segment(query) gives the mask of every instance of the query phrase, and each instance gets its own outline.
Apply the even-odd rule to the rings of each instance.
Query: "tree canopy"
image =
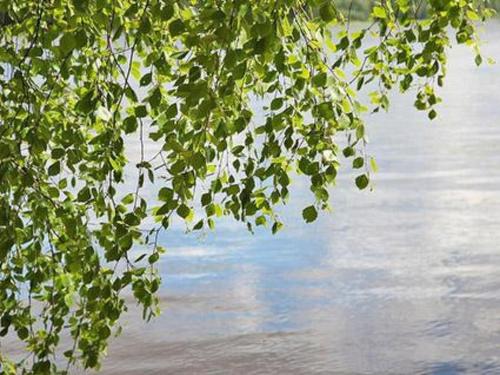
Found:
[[[446,52],[454,41],[472,46],[477,64],[481,64],[475,25],[492,14],[485,1],[455,0],[380,0],[372,3],[369,23],[353,25],[345,0],[46,0],[0,0],[0,334],[24,342],[29,355],[19,361],[7,358],[5,346],[0,348],[0,361],[6,373],[64,373],[74,364],[96,369],[125,306],[123,294],[131,291],[148,320],[158,312],[156,295],[160,282],[155,266],[163,249],[157,238],[175,220],[184,221],[190,230],[213,228],[217,217],[229,216],[249,227],[269,226],[274,234],[284,225],[274,207],[288,200],[292,175],[303,174],[310,181],[311,204],[302,211],[305,222],[315,221],[319,211],[328,207],[330,185],[334,185],[342,154],[356,171],[355,186],[366,190],[376,164],[367,152],[364,113],[389,109],[388,92],[394,88],[416,94],[415,107],[434,119],[439,99],[435,90],[446,78]],[[126,157],[132,138],[139,146],[139,161],[132,166]],[[146,152],[147,141],[160,146],[153,156]],[[428,7],[424,20],[417,16],[422,2]],[[359,90],[369,92],[369,102],[360,99]],[[131,256],[132,249],[143,249],[141,256]],[[155,192],[156,200],[146,199],[146,192]]]

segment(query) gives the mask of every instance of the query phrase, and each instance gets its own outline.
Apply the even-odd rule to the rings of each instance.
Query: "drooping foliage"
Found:
[[[428,18],[417,19],[421,0],[374,1],[369,24],[355,25],[336,0],[0,0],[0,336],[24,342],[29,354],[19,361],[7,358],[8,346],[0,347],[0,361],[6,373],[62,373],[77,364],[96,369],[125,306],[123,295],[130,290],[143,309],[146,320],[157,313],[156,295],[160,282],[154,266],[163,250],[157,238],[175,220],[183,220],[191,231],[214,227],[216,217],[230,216],[249,227],[268,226],[276,233],[283,225],[273,207],[288,199],[291,175],[302,174],[310,181],[311,205],[303,209],[304,220],[311,223],[329,203],[328,187],[334,183],[342,153],[357,172],[355,183],[360,190],[368,187],[375,162],[367,155],[363,113],[389,108],[388,91],[394,88],[416,94],[415,106],[434,119],[439,99],[434,89],[442,84],[446,73],[446,51],[454,41],[469,44],[476,53],[476,62],[480,64],[475,24],[491,14],[483,1],[461,0],[426,0]],[[356,92],[369,91],[370,102],[361,102]],[[130,145],[139,145],[131,166]],[[151,191],[157,199],[145,199]]]

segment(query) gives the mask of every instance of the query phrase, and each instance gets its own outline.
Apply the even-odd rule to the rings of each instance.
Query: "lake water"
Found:
[[[346,168],[332,194],[333,212],[322,214],[314,224],[304,225],[300,211],[312,199],[299,179],[289,206],[282,210],[287,227],[275,237],[265,230],[251,236],[240,223],[220,222],[216,231],[201,238],[176,230],[166,233],[160,241],[169,249],[161,264],[163,286],[161,291],[163,315],[146,325],[134,309],[127,315],[123,335],[113,341],[103,367],[103,374],[461,374],[500,374],[500,65],[475,67],[472,53],[465,48],[454,47],[451,53],[449,74],[438,119],[430,124],[425,115],[412,108],[412,97],[395,96],[390,113],[367,118],[370,139],[369,152],[376,157],[381,171],[375,175],[375,190],[361,193],[354,186],[352,173]],[[494,22],[485,29],[483,52],[500,61],[500,23]]]

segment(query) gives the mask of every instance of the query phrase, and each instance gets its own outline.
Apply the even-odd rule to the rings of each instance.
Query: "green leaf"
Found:
[[[148,86],[152,81],[152,73],[150,72],[144,75],[143,75],[140,81],[140,86]]]
[[[172,210],[172,206],[170,203],[166,203],[158,208],[155,213],[158,216],[162,216],[168,213]]]
[[[147,116],[148,113],[147,110],[146,106],[142,105],[138,105],[140,106],[135,107],[135,116],[139,118],[143,118]]]
[[[183,33],[186,29],[185,25],[183,21],[179,19],[175,19],[177,20],[172,21],[169,26],[169,29],[171,36],[175,37]]]
[[[174,191],[172,189],[165,187],[164,187],[159,190],[158,197],[160,201],[167,202],[172,200],[174,195]]]
[[[255,29],[254,30],[259,36],[264,37],[270,35],[273,31],[273,25],[271,22],[267,21],[266,22],[260,23],[255,25]]]
[[[77,42],[73,34],[68,32],[63,35],[60,40],[59,44],[59,48],[64,55],[68,53],[73,50],[76,46]]]
[[[376,18],[380,18],[383,19],[387,18],[387,13],[385,9],[379,6],[375,6],[373,9],[372,13]]]
[[[111,331],[110,329],[106,324],[99,329],[99,337],[102,339],[106,339],[110,337],[111,335]]]
[[[315,85],[317,87],[325,87],[327,82],[327,74],[324,72],[322,72],[315,75],[312,80],[314,86]]]
[[[54,159],[60,159],[64,157],[65,155],[65,150],[62,148],[54,148],[51,153],[51,157]]]
[[[49,166],[48,171],[48,175],[50,176],[54,176],[59,174],[60,172],[60,163],[58,160],[51,165]]]
[[[137,129],[138,125],[137,118],[134,116],[128,116],[123,122],[126,135],[127,134],[133,133]]]
[[[171,19],[174,14],[174,9],[171,3],[166,3],[162,8],[160,13],[161,19],[165,21]]]
[[[179,216],[184,219],[188,218],[191,213],[191,209],[186,205],[185,204],[181,204],[177,209],[177,211],[176,211]]]
[[[477,66],[478,66],[482,65],[483,61],[483,59],[481,55],[479,54],[477,54],[475,58],[475,62]]]
[[[18,329],[17,332],[19,339],[24,340],[29,336],[29,332],[27,328],[26,327],[22,327]]]
[[[325,1],[320,7],[319,12],[321,19],[326,22],[330,22],[334,20],[336,16],[335,8],[330,4],[330,1]]]
[[[353,147],[347,146],[349,147],[344,148],[343,153],[344,157],[348,158],[355,155],[356,153],[355,149]]]
[[[64,297],[64,301],[67,307],[72,307],[74,303],[74,298],[72,293],[68,294],[67,293]]]
[[[362,157],[358,157],[353,160],[353,168],[356,169],[362,168],[364,165],[364,158]]]
[[[119,244],[120,248],[124,251],[127,251],[132,247],[133,243],[133,239],[131,234],[129,233],[127,233],[127,234],[120,238],[119,240]]]
[[[84,202],[88,201],[91,197],[90,191],[88,187],[84,187],[84,188],[80,190],[77,197],[78,201],[83,202]]]
[[[275,221],[272,227],[272,234],[275,234],[280,231],[283,227],[284,226],[283,223],[279,222]]]
[[[272,110],[276,110],[280,109],[283,105],[283,99],[281,98],[276,98],[272,100],[271,104],[271,108]]]
[[[155,253],[157,252],[154,253],[148,257],[148,262],[149,264],[153,264],[157,262],[159,259],[159,253]]]
[[[134,203],[134,201],[135,195],[133,193],[129,193],[123,197],[122,202],[124,204],[129,204]]]
[[[313,206],[309,206],[303,210],[302,215],[306,223],[310,223],[316,220],[318,216],[318,214],[316,208]]]
[[[206,160],[202,153],[196,152],[191,159],[191,163],[194,168],[198,170],[201,170],[206,164]]]
[[[367,175],[359,175],[355,180],[356,185],[360,190],[364,190],[369,184],[369,179]]]
[[[255,220],[255,224],[258,226],[262,226],[266,225],[267,221],[265,216],[261,215],[262,216],[258,216]]]
[[[169,118],[173,118],[178,114],[177,105],[175,104],[173,104],[169,106],[165,113],[166,117]]]
[[[476,12],[472,10],[468,10],[466,13],[467,16],[470,20],[475,21],[480,21],[480,17],[479,16]]]
[[[371,158],[370,159],[370,165],[373,172],[377,173],[379,169],[375,159],[373,157]]]
[[[323,118],[327,120],[333,119],[335,114],[334,113],[332,106],[333,105],[329,102],[326,102],[322,103],[317,107],[320,115]]]

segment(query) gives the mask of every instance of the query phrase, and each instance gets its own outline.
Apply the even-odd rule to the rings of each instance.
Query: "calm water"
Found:
[[[300,180],[290,205],[283,210],[287,228],[274,237],[266,230],[250,236],[240,224],[221,222],[216,231],[202,238],[183,234],[181,230],[168,232],[161,241],[170,250],[161,263],[163,315],[148,325],[141,323],[139,312],[131,310],[122,336],[113,342],[103,368],[105,374],[418,374],[500,373],[500,65],[475,68],[472,54],[464,48],[454,48],[439,119],[432,123],[412,108],[412,97],[395,97],[391,113],[369,117],[370,150],[380,165],[373,192],[358,192],[353,185],[351,172],[346,169],[333,193],[334,213],[322,215],[313,225],[302,224],[300,211],[312,199]],[[500,61],[500,22],[486,28],[484,53]]]

